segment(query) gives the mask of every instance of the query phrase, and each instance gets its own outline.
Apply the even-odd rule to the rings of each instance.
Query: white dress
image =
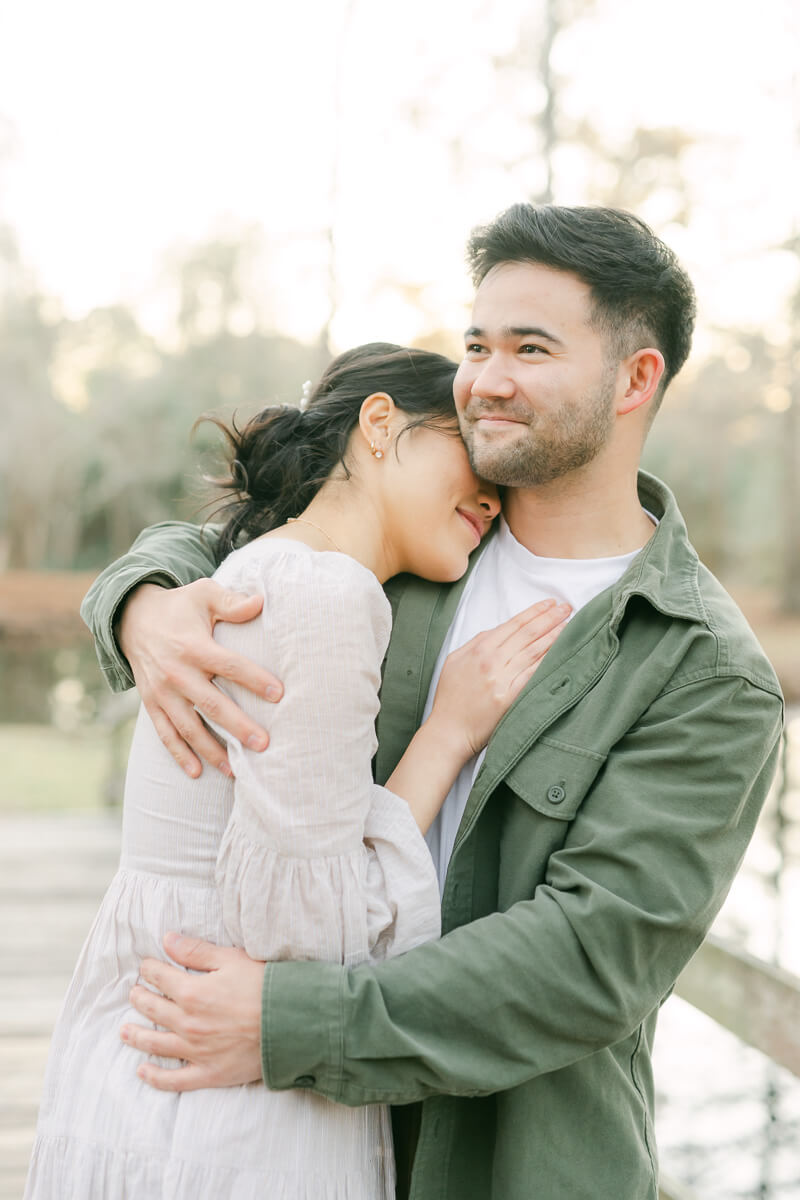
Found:
[[[284,700],[275,706],[234,685],[219,684],[271,734],[270,749],[257,755],[229,738],[228,750],[235,782],[206,767],[200,781],[191,781],[163,748],[144,709],[139,716],[127,772],[121,862],[83,949],[53,1037],[25,1200],[228,1200],[389,1200],[395,1193],[389,1112],[382,1105],[348,1109],[304,1090],[270,1092],[261,1084],[177,1094],[158,1092],[136,1078],[142,1056],[118,1039],[123,1021],[143,1021],[127,1001],[143,956],[163,957],[163,933],[173,929],[220,944],[243,946],[252,957],[267,959],[320,959],[348,964],[395,955],[439,934],[439,893],[431,857],[405,802],[371,781],[380,668],[390,632],[390,607],[374,575],[346,555],[313,551],[299,542],[266,538],[235,551],[214,576],[224,586],[265,595],[261,617],[246,625],[218,624],[217,641],[268,666],[285,684]]]

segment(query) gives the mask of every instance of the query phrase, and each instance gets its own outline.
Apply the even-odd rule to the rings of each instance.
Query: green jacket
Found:
[[[641,502],[661,520],[654,536],[617,583],[576,615],[494,734],[465,811],[447,876],[443,902],[443,938],[375,967],[283,962],[266,966],[261,1047],[265,1082],[275,1089],[305,1086],[344,1104],[393,1103],[401,1195],[417,1200],[654,1200],[658,1194],[651,1053],[658,1009],[711,925],[745,852],[775,769],[782,724],[782,700],[776,677],[736,606],[695,556],[673,497],[659,481],[641,475]],[[464,582],[447,588],[405,576],[389,585],[396,620],[385,668],[379,729],[378,778],[387,778],[421,717],[433,667]],[[110,633],[114,609],[136,573],[177,551],[164,528],[143,536],[111,582],[97,583],[84,604],[112,681],[126,677]],[[176,583],[209,571],[195,533],[191,548],[180,547],[168,577]]]

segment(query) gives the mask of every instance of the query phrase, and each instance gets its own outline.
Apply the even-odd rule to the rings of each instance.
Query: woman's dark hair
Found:
[[[221,507],[225,522],[217,549],[218,562],[238,545],[282,524],[290,517],[302,512],[339,463],[350,478],[345,456],[352,431],[357,425],[362,402],[371,394],[384,391],[410,420],[402,432],[417,426],[451,426],[457,430],[453,391],[456,364],[440,354],[376,341],[345,352],[331,362],[310,395],[306,410],[284,405],[265,409],[239,430],[234,419],[229,426],[213,416],[204,418],[220,427],[228,443],[230,475],[211,480],[231,496]]]
[[[657,399],[687,359],[690,349],[696,309],[694,288],[674,253],[641,219],[626,211],[600,207],[567,207],[519,203],[499,215],[491,224],[474,230],[468,242],[467,258],[476,288],[494,266],[507,263],[534,263],[576,275],[591,289],[593,324],[607,337],[609,353],[619,359],[649,345],[662,351],[666,367]]]

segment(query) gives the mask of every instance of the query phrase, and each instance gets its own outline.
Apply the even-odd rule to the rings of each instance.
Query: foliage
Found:
[[[0,393],[3,409],[0,472],[0,566],[28,568],[94,566],[123,551],[146,524],[175,517],[195,517],[208,495],[201,481],[201,463],[210,446],[219,444],[219,437],[201,429],[194,443],[189,438],[194,421],[206,411],[247,416],[268,404],[296,398],[316,352],[290,339],[255,328],[241,335],[243,299],[236,273],[241,246],[219,241],[195,248],[176,270],[180,335],[175,347],[165,348],[141,329],[133,313],[121,306],[95,310],[79,321],[70,321],[39,293],[22,268],[12,238],[0,239]]]

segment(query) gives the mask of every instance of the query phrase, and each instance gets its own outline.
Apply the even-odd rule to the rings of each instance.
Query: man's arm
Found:
[[[125,555],[110,564],[93,583],[82,602],[80,614],[93,636],[100,665],[112,691],[123,691],[134,685],[133,672],[117,641],[116,624],[128,598],[135,588],[144,583],[156,584],[164,588],[175,588],[213,575],[216,565],[214,552],[219,532],[218,527],[210,526],[204,530],[188,523],[164,522],[150,527],[142,532]]]
[[[216,675],[238,683],[274,702],[282,696],[282,685],[272,675],[243,657],[225,652],[212,640],[212,629],[218,620],[239,622],[253,619],[261,609],[262,597],[230,592],[207,578],[216,568],[214,550],[219,530],[212,526],[204,530],[186,523],[161,523],[142,532],[127,555],[113,563],[95,580],[81,607],[81,615],[95,637],[99,661],[112,690],[123,690],[134,682],[164,744],[190,776],[200,775],[200,758],[230,774],[224,747],[213,737],[196,712],[198,707],[244,744],[261,751],[268,745],[268,735],[209,681]]]
[[[264,1081],[272,1088],[309,1087],[334,1100],[350,1104],[414,1101],[433,1094],[486,1095],[560,1068],[628,1036],[663,999],[711,926],[741,861],[774,774],[780,743],[782,709],[779,698],[738,677],[697,679],[660,698],[615,749],[574,820],[564,847],[550,858],[545,882],[530,900],[472,922],[391,962],[349,970],[332,964],[276,963],[264,967],[239,959],[240,952],[185,945],[171,951],[182,964],[211,971],[210,976],[193,976],[148,959],[141,976],[171,997],[167,1001],[143,988],[134,989],[133,1003],[146,1016],[174,1032],[134,1031],[131,1041],[142,1050],[186,1058],[196,1066],[172,1071],[146,1066],[144,1078],[159,1087],[213,1086],[258,1077],[254,1037],[258,993],[263,971],[261,1061]],[[248,1015],[236,1019],[251,1032],[243,1059],[244,1038],[236,1038],[225,1006],[235,994]]]
[[[780,747],[782,708],[779,698],[739,678],[694,681],[659,699],[617,747],[574,821],[564,847],[550,858],[545,882],[530,900],[472,922],[395,960],[368,970],[282,963],[266,965],[263,994],[262,1063],[264,1081],[274,1089],[308,1085],[331,1099],[349,1104],[414,1101],[433,1094],[478,1095],[503,1090],[563,1067],[629,1035],[665,997],[711,926],[743,857],[775,772]]]

